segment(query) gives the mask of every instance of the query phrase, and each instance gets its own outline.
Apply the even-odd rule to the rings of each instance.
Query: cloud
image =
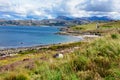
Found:
[[[58,16],[68,16],[79,17],[96,16],[108,16],[113,18],[120,19],[120,1],[118,0],[9,0],[3,1],[5,0],[0,0],[0,18],[5,18],[5,19],[9,18],[14,19],[39,19],[54,18]]]
[[[78,5],[79,8],[86,11],[94,11],[97,12],[95,11],[100,12],[110,12],[114,10],[113,6],[114,4],[113,5],[113,0],[88,0],[84,1],[84,3]],[[80,6],[83,4],[83,7]]]

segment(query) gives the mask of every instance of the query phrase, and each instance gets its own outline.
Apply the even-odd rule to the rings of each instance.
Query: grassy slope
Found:
[[[30,52],[23,52],[22,54],[15,57],[8,58],[1,60],[0,61],[0,66],[7,65],[14,63],[17,63],[6,68],[10,71],[5,70],[2,72],[0,72],[0,80],[44,80],[99,80],[119,80],[120,78],[120,34],[116,29],[114,32],[115,33],[111,33],[103,37],[99,38],[87,43],[85,42],[81,42],[68,44],[53,46],[47,49],[43,49],[39,51],[32,52],[30,51],[31,54],[27,54]],[[68,50],[64,52],[64,58],[62,59],[54,59],[52,56],[56,53],[64,50]],[[111,26],[116,25],[115,28],[119,28],[120,25],[119,22],[111,22],[113,23],[109,23],[102,25],[102,28],[107,26]],[[95,27],[91,26],[95,24],[93,23],[89,25],[86,25],[86,29],[83,30],[94,30],[94,28]],[[113,27],[107,27],[107,29],[111,28],[114,29]],[[75,49],[76,45],[78,47]],[[12,67],[13,67],[15,68],[11,68]],[[21,64],[20,62],[21,60]]]
[[[101,27],[99,28],[100,30],[111,29],[120,28],[120,21],[113,21],[111,22],[105,22],[107,23],[100,22],[98,25]],[[71,30],[75,30],[76,32],[76,30],[81,31],[87,31],[92,30],[96,30],[96,23],[95,22],[93,23],[81,25],[79,25],[71,27]]]
[[[95,30],[96,26],[95,28],[96,24],[97,23],[91,23],[89,24],[79,25],[71,27],[71,29],[77,31],[75,30],[80,31],[78,30],[82,31],[93,30]]]
[[[77,31],[78,32],[83,33],[81,34],[87,33],[100,35],[104,35],[115,32],[116,31],[120,31],[120,21],[111,21],[113,22],[108,22],[104,23],[106,22],[101,22],[97,25],[100,27],[96,29],[96,23],[95,22],[93,23],[81,25],[74,26],[68,29],[70,30],[67,32],[72,31],[73,33]]]

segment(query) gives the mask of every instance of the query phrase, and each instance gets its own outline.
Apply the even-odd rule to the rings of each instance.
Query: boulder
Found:
[[[56,54],[52,56],[55,58],[63,58],[63,54],[59,53]]]

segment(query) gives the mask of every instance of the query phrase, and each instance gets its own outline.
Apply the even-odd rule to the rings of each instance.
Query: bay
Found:
[[[60,27],[52,26],[38,26],[40,27],[32,26],[0,26],[0,48],[12,48],[25,47],[29,47],[41,45],[46,45],[53,44],[64,43],[69,42],[78,41],[81,39],[73,36],[63,35],[54,34],[58,32]]]

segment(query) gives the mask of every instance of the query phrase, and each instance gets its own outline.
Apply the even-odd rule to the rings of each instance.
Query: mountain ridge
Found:
[[[89,23],[95,21],[110,21],[114,20],[106,16],[100,17],[95,16],[91,17],[84,17],[80,18],[76,17],[71,17],[63,16],[59,16],[54,19],[50,19],[36,20],[7,20],[1,19],[0,22],[0,26],[18,26],[16,25],[25,26],[39,26],[43,25],[56,26],[64,26],[77,25]]]

